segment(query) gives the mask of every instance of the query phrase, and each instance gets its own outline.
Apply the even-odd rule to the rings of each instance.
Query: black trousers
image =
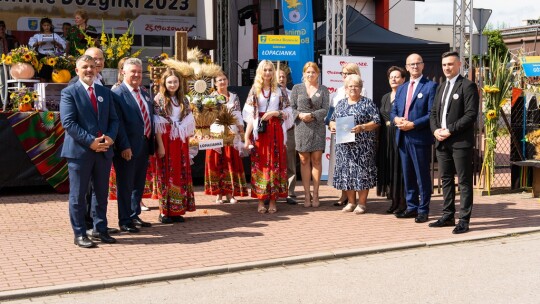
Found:
[[[456,211],[455,204],[455,175],[457,175],[460,192],[460,209],[459,218],[464,221],[469,222],[472,213],[473,201],[473,148],[454,148],[442,145],[439,145],[436,150],[436,154],[437,158],[443,192],[443,216],[453,217]]]

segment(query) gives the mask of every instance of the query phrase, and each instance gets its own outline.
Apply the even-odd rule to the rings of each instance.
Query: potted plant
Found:
[[[13,110],[23,112],[30,111],[32,108],[32,102],[38,101],[38,94],[31,88],[25,87],[27,86],[22,86],[21,88],[15,91],[10,94],[10,99],[13,105]]]
[[[133,44],[134,38],[133,27],[133,23],[131,23],[127,30],[123,34],[118,37],[115,36],[114,29],[110,35],[109,35],[104,32],[105,27],[103,24],[100,40],[100,45],[105,57],[104,67],[102,74],[104,81],[106,85],[112,85],[117,82],[118,70],[118,62],[125,57],[138,57],[141,53],[142,49],[140,49],[134,53],[131,53],[131,47]]]
[[[499,128],[499,118],[501,114],[502,108],[508,100],[512,81],[512,67],[508,63],[508,53],[500,54],[495,51],[490,51],[489,54],[490,59],[488,72],[484,80],[484,85],[482,89],[483,105],[482,107],[483,111],[485,138],[484,158],[482,164],[481,175],[484,176],[485,188],[489,194],[492,187],[492,182],[494,178],[495,160],[495,151],[497,144],[497,140]]]
[[[36,70],[39,71],[42,65],[37,58],[37,53],[32,49],[27,46],[21,46],[10,51],[7,55],[3,54],[2,53],[1,62],[12,67],[10,69],[10,74],[13,79],[29,79],[33,77]]]
[[[41,59],[41,63],[52,67],[53,71],[51,77],[53,82],[58,83],[67,83],[71,78],[71,73],[70,71],[74,70],[75,66],[75,62],[76,60],[74,56],[67,54],[62,54],[58,55],[50,55],[45,57]]]

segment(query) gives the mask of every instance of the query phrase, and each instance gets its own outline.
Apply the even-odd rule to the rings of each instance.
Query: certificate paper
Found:
[[[351,129],[355,126],[354,116],[345,116],[347,117],[342,117],[336,118],[336,144],[346,143],[355,141],[355,133],[351,133]]]
[[[54,41],[54,37],[53,34],[43,34],[42,37],[42,42],[50,42]]]

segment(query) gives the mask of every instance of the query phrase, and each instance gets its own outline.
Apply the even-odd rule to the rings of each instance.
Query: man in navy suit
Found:
[[[432,189],[432,182],[430,172],[430,165],[433,136],[430,130],[429,117],[435,94],[437,84],[422,76],[424,65],[422,57],[417,54],[412,54],[407,57],[406,68],[410,75],[410,80],[399,87],[396,93],[394,105],[391,114],[391,120],[397,129],[396,139],[402,163],[407,209],[395,215],[399,218],[415,218],[415,222],[422,223],[428,221],[429,207]]]
[[[141,86],[142,78],[142,61],[136,58],[130,58],[125,61],[123,69],[124,80],[122,84],[113,90],[118,114],[121,122],[115,147],[114,166],[116,171],[118,208],[120,230],[134,233],[140,231],[136,226],[151,227],[150,223],[142,221],[139,216],[141,212],[140,204],[145,186],[146,174],[149,161],[149,155],[154,154],[155,144],[155,135],[153,125],[153,106],[148,93],[145,88]]]
[[[473,172],[472,168],[474,141],[474,124],[477,118],[479,107],[479,96],[478,89],[475,83],[459,75],[461,63],[457,52],[447,52],[442,55],[442,68],[447,80],[444,85],[440,86],[437,91],[430,118],[430,124],[436,141],[435,145],[437,158],[442,185],[444,201],[443,206],[443,215],[435,222],[429,224],[430,227],[455,226],[453,234],[466,233],[469,229],[469,224],[473,203]],[[460,221],[455,225],[455,173],[459,178],[460,201]]]
[[[70,221],[75,235],[74,244],[85,248],[94,247],[95,243],[87,237],[85,221],[86,195],[91,180],[93,180],[94,190],[94,197],[92,201],[93,237],[104,243],[116,243],[115,239],[108,234],[106,217],[109,175],[113,154],[112,146],[119,127],[119,120],[116,113],[111,90],[93,83],[96,71],[94,58],[84,55],[76,60],[76,72],[79,77],[78,82],[62,90],[61,94],[60,109],[61,121],[65,131],[65,136],[61,156],[67,159],[70,185],[69,202]]]

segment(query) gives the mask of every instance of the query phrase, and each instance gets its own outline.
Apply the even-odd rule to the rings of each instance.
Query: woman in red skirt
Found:
[[[222,148],[212,149],[206,150],[205,183],[205,194],[213,195],[217,195],[216,203],[223,204],[222,196],[226,195],[226,200],[233,204],[237,202],[235,197],[247,196],[248,194],[243,164],[238,151],[243,148],[241,140],[244,130],[243,121],[240,110],[240,103],[238,97],[235,93],[228,92],[228,81],[227,77],[224,73],[220,73],[214,80],[216,88],[212,95],[224,96],[224,105],[229,110],[231,110],[236,119],[236,125],[224,126],[236,135],[233,146],[226,146]],[[213,124],[210,129],[220,129],[215,131],[223,132],[223,126]]]
[[[245,136],[245,148],[252,148],[251,161],[251,182],[252,186],[251,196],[258,199],[258,213],[273,213],[277,212],[276,203],[277,198],[287,198],[287,168],[285,143],[288,129],[293,125],[292,114],[287,95],[277,84],[275,68],[271,61],[263,60],[257,67],[255,79],[243,110],[243,117],[247,124]],[[264,208],[264,200],[269,200],[269,209]]]
[[[182,88],[181,81],[184,81],[177,71],[169,69],[161,76],[160,89],[154,100],[156,136],[157,140],[156,177],[157,192],[159,201],[160,214],[158,220],[163,223],[184,222],[183,216],[186,211],[195,211],[195,204],[191,172],[189,150],[189,138],[195,131],[195,122],[190,110],[188,101],[185,97]]]

